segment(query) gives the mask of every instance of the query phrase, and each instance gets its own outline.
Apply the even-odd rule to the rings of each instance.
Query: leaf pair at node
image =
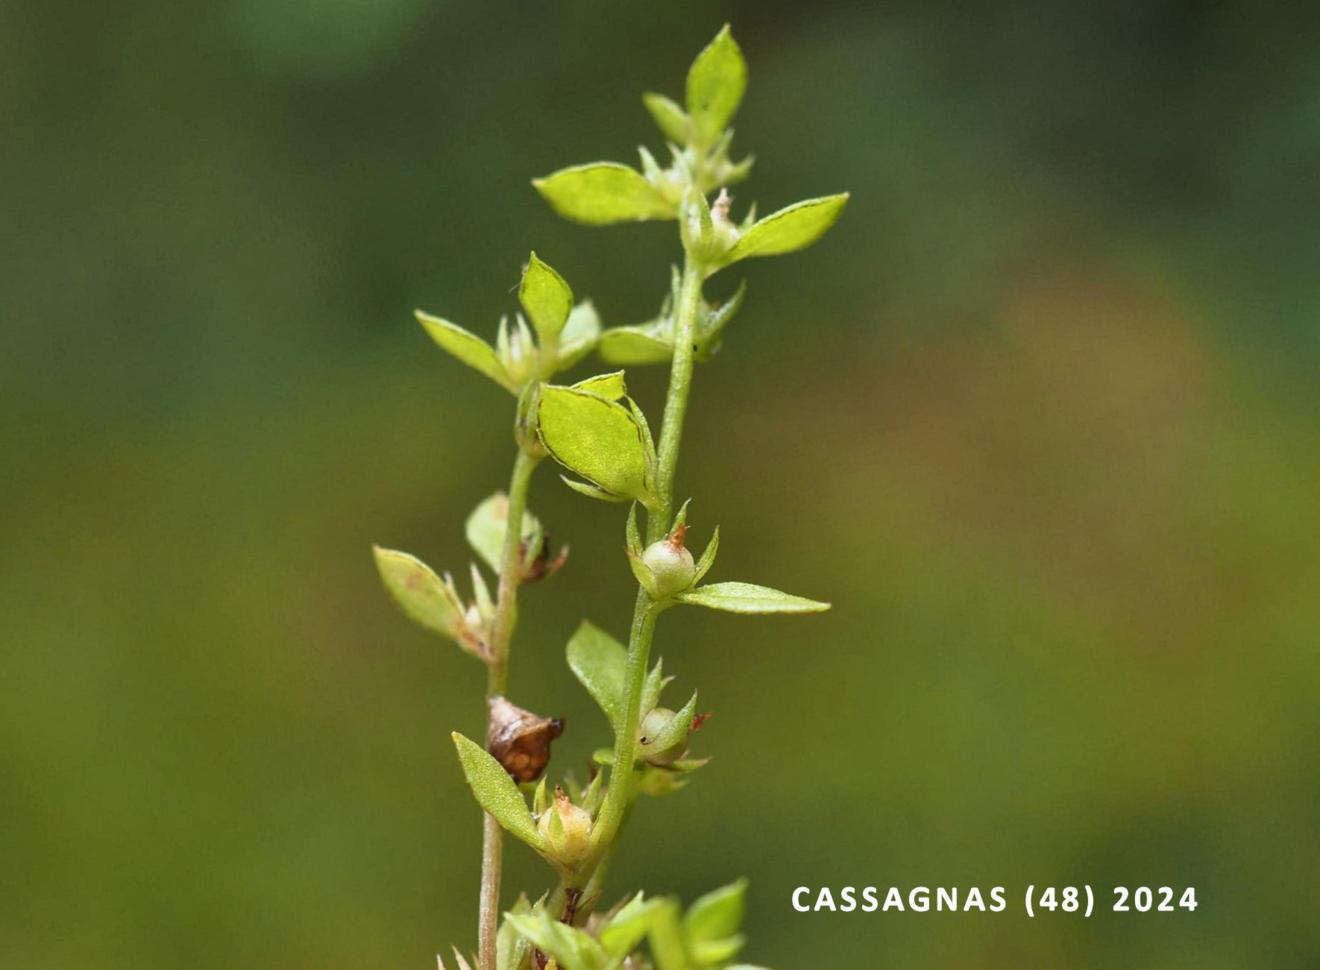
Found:
[[[740,931],[745,909],[746,880],[741,880],[704,895],[683,912],[678,900],[670,897],[646,897],[640,892],[601,919],[593,931],[569,926],[552,918],[542,905],[506,914],[506,920],[534,946],[562,967],[574,970],[620,970],[643,942],[647,942],[655,970],[758,970],[747,965],[729,966],[729,962],[746,942]]]
[[[490,635],[497,604],[478,565],[470,564],[474,599],[465,605],[450,574],[439,575],[420,559],[406,552],[373,546],[374,558],[383,583],[401,610],[421,626],[452,641],[484,662],[491,663]],[[508,523],[508,498],[500,491],[482,501],[466,520],[465,534],[476,555],[498,575]],[[552,558],[546,533],[537,517],[530,511],[524,511],[518,548],[519,562],[517,577],[520,584],[533,582],[556,573],[567,559],[567,546]]]
[[[494,346],[454,323],[418,310],[415,316],[434,341],[452,355],[515,394],[520,394],[529,383],[546,379],[578,362],[594,348],[600,335],[600,323],[594,307],[587,301],[574,305],[572,291],[560,275],[532,253],[523,275],[519,290],[519,299],[527,318],[517,313],[512,329],[506,317],[501,319]]]
[[[676,325],[675,311],[679,297],[680,275],[678,267],[672,267],[670,293],[665,297],[657,317],[644,323],[606,329],[601,335],[598,348],[601,358],[610,364],[625,365],[668,364],[674,356]],[[714,304],[708,303],[703,297],[699,298],[694,329],[694,358],[700,362],[709,361],[720,348],[724,329],[741,308],[746,292],[745,280],[726,301]]]

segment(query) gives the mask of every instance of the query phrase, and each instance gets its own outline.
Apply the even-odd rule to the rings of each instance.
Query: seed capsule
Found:
[[[652,544],[643,551],[641,559],[652,575],[652,584],[649,590],[657,599],[673,595],[689,588],[695,579],[696,569],[692,554],[684,545],[686,526],[681,525],[668,536]]]
[[[589,851],[592,822],[590,814],[573,803],[562,787],[556,786],[553,803],[538,819],[538,830],[546,842],[546,854],[560,865],[571,866],[580,861]]]

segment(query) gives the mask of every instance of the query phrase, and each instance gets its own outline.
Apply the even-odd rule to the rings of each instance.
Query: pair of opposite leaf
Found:
[[[465,605],[450,574],[438,575],[425,562],[407,553],[378,546],[373,548],[376,564],[386,589],[403,612],[420,625],[452,641],[484,662],[490,663],[489,636],[496,606],[479,565],[471,564],[473,600]],[[480,503],[465,522],[465,534],[474,552],[494,573],[499,574],[504,539],[508,528],[508,497],[499,491]],[[529,511],[523,512],[518,577],[519,583],[533,582],[557,572],[567,558],[567,546],[552,558],[547,537],[539,520]]]
[[[617,970],[642,964],[635,962],[637,948],[646,941],[655,970],[761,970],[750,965],[729,963],[746,941],[740,930],[745,910],[746,880],[741,880],[700,897],[684,913],[677,899],[666,897],[647,898],[640,892],[609,913],[592,920],[586,929],[569,926],[552,918],[540,905],[532,906],[524,899],[505,917],[506,922],[559,967],[574,970]],[[498,970],[509,970],[516,950],[510,938],[504,954],[508,963],[497,963]]]
[[[685,243],[698,253],[706,275],[743,259],[787,253],[811,245],[836,222],[849,198],[846,193],[802,201],[757,220],[754,205],[739,225],[730,222],[726,201],[711,209],[706,194],[743,180],[751,170],[751,157],[735,165],[727,159],[733,132],[728,127],[742,100],[747,85],[747,65],[727,25],[693,62],[686,81],[686,110],[665,96],[648,92],[642,101],[669,142],[672,165],[663,170],[645,148],[640,149],[643,171],[608,161],[568,167],[532,183],[560,215],[583,224],[596,225],[663,219],[681,219]]]

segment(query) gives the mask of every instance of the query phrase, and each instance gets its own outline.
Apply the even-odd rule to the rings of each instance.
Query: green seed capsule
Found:
[[[669,536],[652,544],[643,551],[641,559],[654,578],[650,592],[657,598],[670,596],[688,589],[694,581],[696,572],[695,564],[692,554],[683,544],[685,529],[681,527]]]
[[[639,730],[639,739],[643,759],[649,763],[659,766],[667,766],[682,757],[688,749],[687,734],[663,750],[654,750],[650,743],[666,729],[676,716],[676,712],[668,708],[658,707],[648,713],[642,720]]]

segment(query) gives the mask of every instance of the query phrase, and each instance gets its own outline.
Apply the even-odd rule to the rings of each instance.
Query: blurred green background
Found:
[[[376,540],[460,571],[463,516],[507,477],[511,399],[431,346],[409,315],[420,305],[490,336],[533,245],[615,324],[652,315],[677,249],[672,225],[587,230],[556,220],[527,182],[561,165],[662,147],[638,101],[643,89],[678,94],[691,56],[729,19],[753,71],[736,144],[760,158],[738,201],[768,208],[846,188],[855,194],[841,225],[807,254],[746,266],[750,296],[717,361],[700,369],[679,487],[694,497],[695,540],[718,521],[725,537],[716,577],[754,579],[836,602],[823,618],[756,621],[681,610],[664,617],[657,649],[715,715],[698,742],[716,761],[677,797],[639,810],[610,887],[695,895],[744,873],[752,878],[747,959],[777,967],[1315,968],[1320,808],[1320,327],[1320,73],[1315,20],[1296,5],[880,3],[455,4],[412,0],[241,0],[99,4],[13,0],[0,7],[4,550],[0,568],[0,966],[20,968],[427,967],[437,949],[474,940],[479,816],[462,784],[446,732],[480,733],[480,667],[403,621],[378,587],[368,548]],[[622,634],[632,600],[619,509],[575,497],[543,469],[532,505],[575,553],[566,572],[526,593],[511,692],[524,706],[569,718],[555,763],[580,765],[606,728],[562,662],[562,644],[583,614]],[[1007,885],[1015,898],[1025,883],[1197,886],[1196,914],[1044,918],[1005,915],[797,915],[788,904],[796,885]],[[540,890],[543,867],[514,847],[508,885]],[[658,415],[662,374],[636,373],[636,396]]]

